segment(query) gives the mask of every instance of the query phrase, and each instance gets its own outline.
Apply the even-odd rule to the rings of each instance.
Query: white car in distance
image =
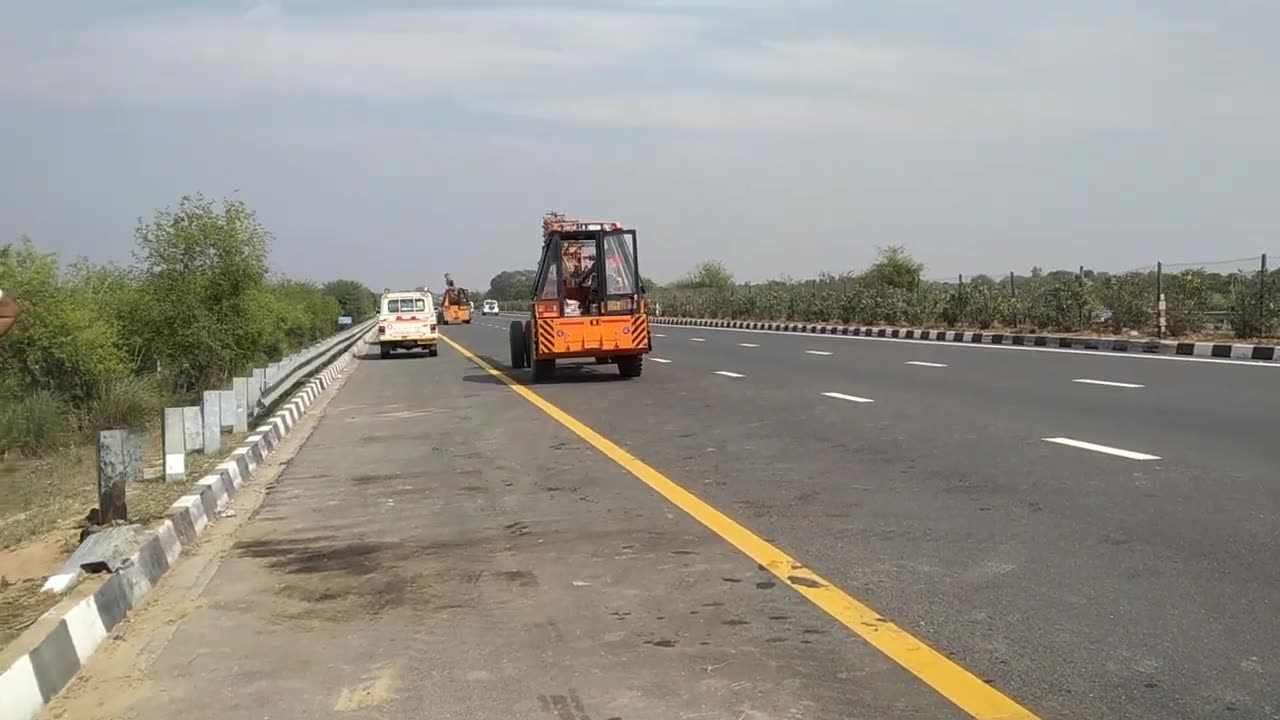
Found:
[[[490,315],[499,315],[499,306],[497,300],[486,300],[483,302],[481,314],[485,316]]]

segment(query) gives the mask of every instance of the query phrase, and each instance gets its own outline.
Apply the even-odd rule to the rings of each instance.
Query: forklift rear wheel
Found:
[[[519,321],[512,321],[509,327],[509,337],[511,368],[516,369],[522,369],[528,367],[528,349],[524,324]]]
[[[629,356],[620,356],[615,359],[620,375],[625,378],[639,377],[642,373],[643,367],[643,355],[631,355]]]

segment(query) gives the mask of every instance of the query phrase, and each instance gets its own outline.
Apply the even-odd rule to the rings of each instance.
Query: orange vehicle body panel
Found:
[[[556,318],[539,318],[534,320],[535,334],[535,359],[559,358],[604,357],[615,355],[643,354],[649,352],[650,347],[648,316],[642,313],[628,316],[591,316]]]

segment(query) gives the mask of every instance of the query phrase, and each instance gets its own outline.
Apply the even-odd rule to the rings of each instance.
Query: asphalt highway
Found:
[[[639,379],[622,380],[612,366],[575,363],[544,384],[507,367],[507,318],[477,317],[471,326],[447,326],[439,357],[363,358],[231,546],[156,637],[132,640],[146,650],[122,703],[135,720],[265,718],[547,718],[551,720],[807,720],[923,718],[996,720],[1280,718],[1280,562],[1280,489],[1276,488],[1278,367],[654,326],[655,350]]]
[[[1273,608],[1280,585],[1280,492],[1276,480],[1280,367],[1103,355],[654,326],[655,351],[640,381],[616,382],[612,368],[587,366],[535,390],[783,548],[1046,718],[1280,717],[1280,619]],[[506,318],[485,318],[481,325],[452,334],[474,351],[504,360]]]

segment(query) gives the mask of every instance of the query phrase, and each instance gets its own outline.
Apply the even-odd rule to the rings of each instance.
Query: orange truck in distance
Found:
[[[542,252],[535,279],[529,319],[513,321],[508,329],[512,368],[532,368],[535,381],[552,379],[558,361],[573,359],[594,359],[597,364],[615,363],[622,378],[641,376],[644,355],[652,351],[645,295],[638,266],[636,232],[612,221],[580,221],[555,212],[544,215]]]
[[[460,323],[471,324],[471,303],[466,289],[456,286],[450,274],[444,273],[446,287],[444,291],[440,308],[440,318],[441,324]]]

